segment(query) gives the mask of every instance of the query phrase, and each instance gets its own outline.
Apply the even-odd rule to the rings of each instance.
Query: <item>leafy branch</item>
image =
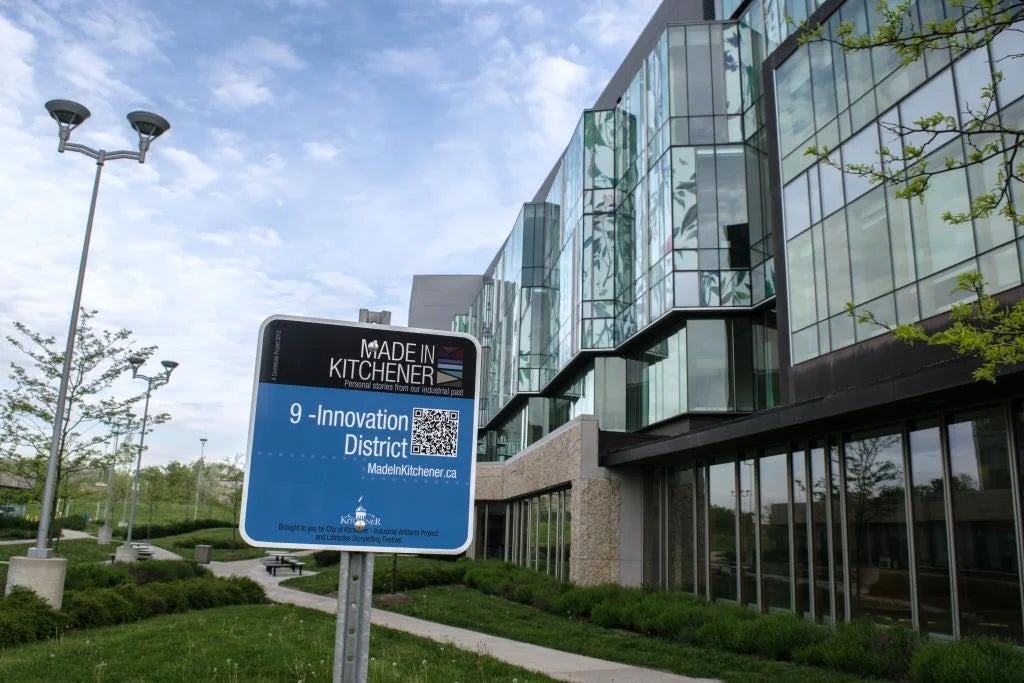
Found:
[[[890,325],[877,319],[873,312],[859,309],[852,303],[847,303],[847,312],[860,323],[877,325],[891,332],[897,340],[910,344],[920,343],[950,348],[958,355],[977,359],[982,362],[972,373],[974,380],[994,382],[1000,368],[1024,362],[1024,299],[1007,306],[985,291],[985,284],[980,273],[966,273],[959,276],[956,290],[972,294],[971,300],[954,304],[950,312],[951,322],[945,329],[930,333],[919,324]]]

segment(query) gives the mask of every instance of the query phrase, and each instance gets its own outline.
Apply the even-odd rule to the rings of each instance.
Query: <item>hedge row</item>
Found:
[[[157,538],[176,535],[190,532],[202,529],[215,528],[221,528],[231,526],[231,524],[223,520],[209,519],[200,519],[196,520],[185,520],[163,524],[150,525],[146,527],[148,538]]]
[[[10,594],[0,599],[0,648],[59,636],[68,629],[87,628],[133,622],[143,618],[191,610],[238,604],[258,604],[266,601],[262,587],[250,579],[241,577],[227,578],[202,577],[174,581],[119,585],[115,587],[66,591],[61,611],[55,611],[32,591],[23,587],[15,587]]]
[[[814,624],[789,613],[760,614],[739,604],[709,603],[692,594],[648,591],[614,585],[590,587],[572,586],[523,567],[491,561],[468,564],[464,577],[465,584],[480,591],[532,606],[551,613],[586,620],[603,627],[623,629],[679,642],[834,669],[859,676],[910,680],[923,683],[1024,682],[1024,649],[990,638],[967,638],[954,643],[927,642],[913,631],[903,628],[883,628],[863,619],[839,625],[834,629]]]
[[[22,517],[0,516],[0,538],[8,539],[35,538],[38,528],[39,521]],[[62,529],[85,530],[85,520],[81,517],[64,517],[53,520],[53,534],[58,537]]]
[[[90,563],[86,564],[68,564],[64,590],[83,590],[93,588],[109,588],[124,585],[164,582],[210,576],[209,570],[193,561],[167,560],[151,560],[146,562],[109,564]]]

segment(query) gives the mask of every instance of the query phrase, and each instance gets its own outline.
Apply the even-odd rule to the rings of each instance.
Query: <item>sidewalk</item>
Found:
[[[427,621],[374,608],[370,624],[383,626],[440,642],[445,642],[468,651],[486,654],[502,661],[541,673],[557,680],[596,683],[713,683],[712,679],[697,679],[569,653]],[[233,562],[211,562],[209,567],[216,576],[244,576],[252,579],[263,586],[269,599],[278,602],[292,604],[332,614],[336,614],[337,600],[280,586],[280,582],[291,575],[270,576],[257,558]]]

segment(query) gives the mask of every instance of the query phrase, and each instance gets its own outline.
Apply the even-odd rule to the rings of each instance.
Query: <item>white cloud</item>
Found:
[[[256,246],[261,247],[274,247],[281,246],[283,243],[278,234],[274,229],[263,226],[256,226],[249,231],[248,236],[249,241]]]
[[[272,85],[278,81],[279,72],[294,71],[304,68],[305,64],[289,46],[261,36],[255,36],[247,39],[224,52],[216,59],[217,63],[210,76],[212,94],[217,102],[226,108],[244,108],[269,103],[274,99]]]
[[[204,162],[194,153],[173,147],[163,146],[158,153],[168,158],[179,169],[180,173],[176,183],[185,190],[191,192],[201,190],[218,180],[219,174]]]
[[[371,59],[370,67],[381,73],[392,75],[420,77],[428,81],[434,81],[442,77],[445,72],[442,58],[434,48],[428,47],[418,47],[414,48],[387,48],[374,53]]]
[[[578,25],[582,33],[594,39],[597,44],[604,47],[631,44],[650,19],[658,4],[657,0],[598,0],[588,5],[586,12],[579,19]]]
[[[332,144],[327,142],[317,141],[305,142],[303,145],[307,158],[316,161],[329,161],[335,158],[340,150]]]

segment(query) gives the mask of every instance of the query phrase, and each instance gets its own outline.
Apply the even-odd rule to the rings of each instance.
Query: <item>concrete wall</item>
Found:
[[[592,416],[581,416],[556,430],[524,451],[502,463],[478,463],[475,498],[479,502],[495,502],[527,497],[538,492],[567,485],[571,487],[571,526],[570,581],[582,585],[609,583],[640,585],[642,578],[641,554],[642,546],[641,477],[630,470],[611,470],[598,466],[598,419]]]

